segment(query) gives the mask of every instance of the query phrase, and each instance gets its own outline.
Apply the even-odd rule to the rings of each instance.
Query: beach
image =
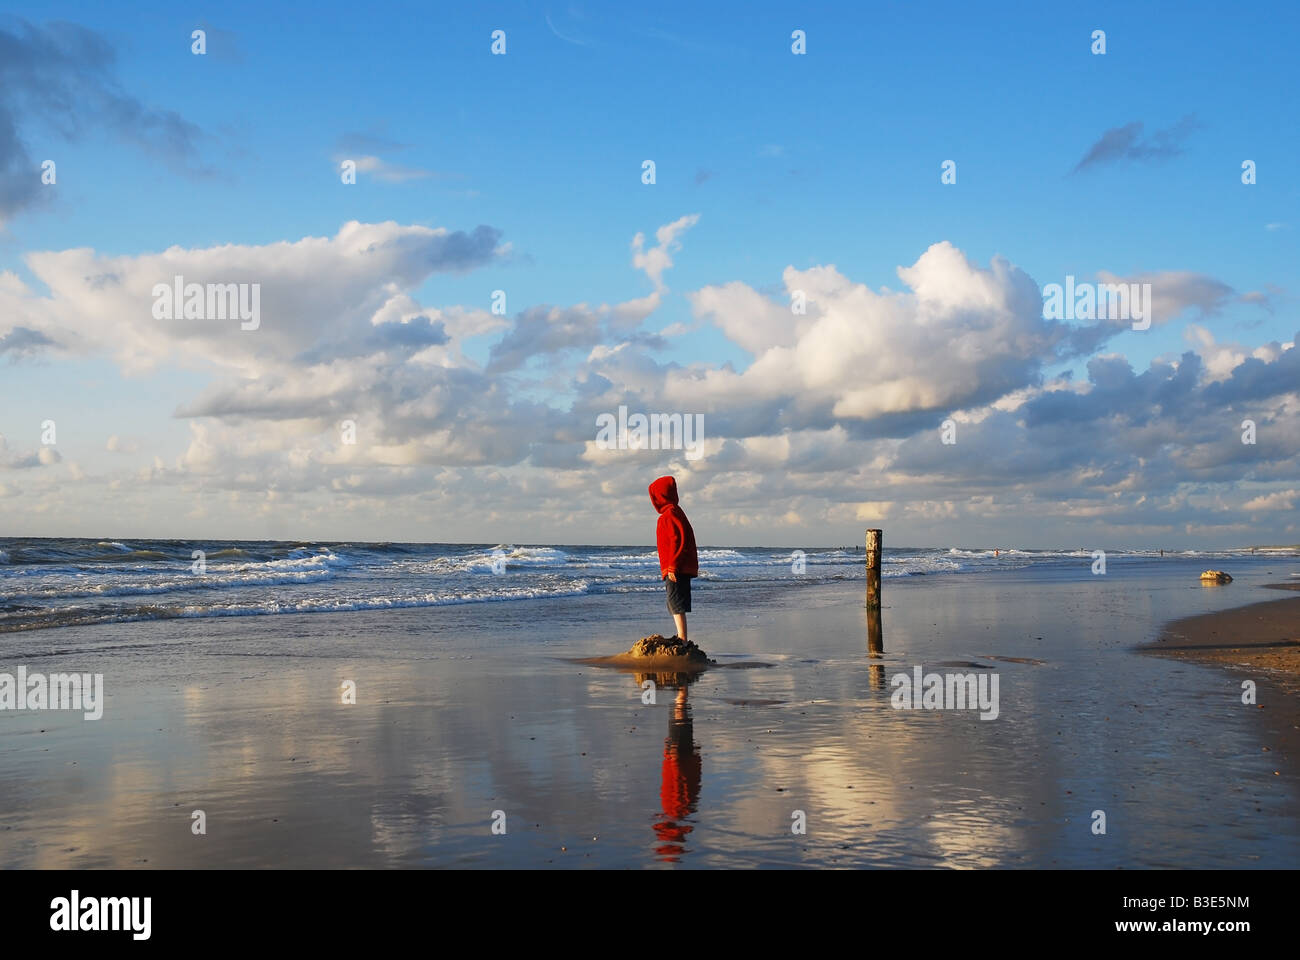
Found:
[[[1242,697],[1254,697],[1254,704],[1261,712],[1261,751],[1273,757],[1280,777],[1284,767],[1293,770],[1300,761],[1300,654],[1300,596],[1251,603],[1244,606],[1175,620],[1167,625],[1156,642],[1147,647],[1151,652],[1186,662],[1206,663],[1232,672]],[[1264,584],[1270,590],[1300,591],[1300,582]],[[1243,687],[1248,681],[1257,687],[1248,694]]]
[[[718,576],[697,582],[690,635],[719,665],[691,676],[607,669],[577,660],[622,653],[639,637],[670,627],[661,587],[615,547],[519,554],[514,599],[382,606],[361,602],[344,574],[269,584],[235,583],[215,606],[263,605],[265,614],[115,620],[83,599],[24,601],[0,640],[0,669],[104,675],[103,718],[65,711],[0,711],[0,865],[7,868],[464,867],[584,868],[801,867],[1293,867],[1300,859],[1300,771],[1280,729],[1297,724],[1297,701],[1285,667],[1258,668],[1258,706],[1244,707],[1237,667],[1148,653],[1174,620],[1209,614],[1221,635],[1271,609],[1268,630],[1296,636],[1296,601],[1264,588],[1300,572],[1297,556],[1112,556],[1104,577],[1091,574],[1088,553],[1003,555],[887,552],[880,650],[873,650],[854,552],[808,551],[814,576],[794,575],[777,550],[714,554]],[[968,709],[896,709],[894,678],[917,670],[999,678],[996,718]],[[1211,590],[1196,579],[1209,564],[1231,570],[1235,582]],[[602,549],[629,566],[600,582],[593,558]],[[329,547],[336,562],[315,562],[308,565],[353,570],[347,548]],[[227,572],[230,579],[273,579],[262,569]],[[116,594],[132,617],[148,603]],[[64,626],[31,625],[56,608]],[[527,595],[547,576],[556,595]],[[159,589],[149,603],[165,609],[172,596]],[[293,610],[310,598],[319,612]]]
[[[1251,670],[1261,671],[1293,693],[1300,689],[1300,596],[1259,602],[1230,610],[1180,619],[1168,625],[1153,650],[1184,659],[1215,663]],[[1265,584],[1268,589],[1300,591],[1300,583]]]

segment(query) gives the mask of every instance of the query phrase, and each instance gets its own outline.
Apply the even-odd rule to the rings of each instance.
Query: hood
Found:
[[[667,506],[678,504],[678,495],[675,478],[671,476],[664,476],[655,480],[648,488],[650,499],[657,512],[662,512]]]

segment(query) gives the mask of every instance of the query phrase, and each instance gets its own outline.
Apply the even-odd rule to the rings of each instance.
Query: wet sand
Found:
[[[1290,597],[1174,620],[1165,627],[1159,639],[1148,648],[1151,652],[1177,659],[1225,666],[1242,681],[1253,680],[1256,684],[1256,709],[1263,711],[1261,750],[1274,756],[1278,765],[1286,765],[1293,770],[1300,766],[1300,676],[1300,597]],[[1300,583],[1263,584],[1267,589],[1300,592]]]
[[[1300,689],[1300,597],[1288,597],[1175,620],[1167,625],[1152,650],[1183,659],[1216,663],[1266,672],[1294,693]],[[1269,589],[1300,592],[1300,583],[1264,584]]]
[[[654,670],[658,697],[647,703],[644,675],[573,661],[617,654],[666,618],[661,597],[630,594],[419,610],[142,623],[28,632],[7,638],[1,667],[104,672],[107,706],[99,722],[62,711],[0,714],[0,867],[536,867],[1087,867],[1092,868],[1293,867],[1300,857],[1300,773],[1284,763],[1264,722],[1296,712],[1261,681],[1262,710],[1241,708],[1222,666],[1135,653],[1175,614],[1213,611],[1260,595],[1267,567],[1216,591],[1195,585],[1196,567],[1165,565],[1093,578],[1084,563],[1077,577],[990,574],[886,583],[884,611],[874,623],[863,608],[861,584],[699,591],[690,633],[719,665],[691,677]],[[996,721],[959,711],[899,710],[891,705],[891,677],[916,668],[999,673],[1002,706]],[[1089,829],[1098,808],[1109,817],[1104,837]],[[191,832],[196,810],[206,814],[206,836]],[[348,681],[356,683],[355,705],[340,697]],[[791,832],[801,813],[807,832]]]

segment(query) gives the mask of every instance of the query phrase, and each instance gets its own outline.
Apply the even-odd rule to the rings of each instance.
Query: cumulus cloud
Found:
[[[377,328],[375,321],[394,319],[394,308],[407,302],[408,292],[437,272],[463,272],[492,262],[504,252],[500,231],[485,225],[468,232],[437,228],[349,222],[333,237],[313,237],[261,246],[230,245],[196,249],[173,247],[160,253],[131,256],[107,256],[86,248],[27,254],[25,264],[50,293],[44,297],[15,282],[0,284],[0,316],[69,350],[109,352],[127,370],[138,373],[170,360],[186,364],[218,364],[256,375],[299,356],[332,348],[338,355],[374,352],[389,346],[410,345],[411,333]],[[245,331],[238,320],[155,319],[155,288],[173,286],[178,276],[187,284],[256,284],[260,295],[260,327]],[[423,324],[425,339],[434,335],[430,319]]]
[[[849,280],[833,266],[785,270],[786,300],[776,303],[741,283],[705,288],[690,297],[696,313],[713,321],[731,340],[756,356],[745,371],[680,372],[670,377],[669,390],[696,404],[750,404],[758,397],[777,399],[785,426],[807,426],[842,421],[874,424],[873,430],[910,429],[917,415],[987,402],[1037,380],[1043,364],[1070,350],[1071,326],[1043,318],[1039,287],[1024,272],[999,258],[988,268],[975,267],[949,242],[934,244],[910,267],[900,267],[897,274],[910,291],[874,290]],[[790,308],[793,301],[806,302],[807,314],[800,316]]]
[[[532,307],[519,314],[507,336],[492,347],[488,372],[496,373],[516,369],[533,357],[570,349],[589,348],[599,343],[603,336],[601,316],[610,310],[607,306],[594,309],[582,304],[570,308],[546,307]]]
[[[633,342],[652,349],[664,346],[662,338],[635,333],[638,327],[660,307],[667,289],[663,282],[663,273],[672,266],[671,254],[681,247],[679,237],[699,220],[698,215],[686,215],[656,230],[656,245],[646,249],[644,234],[638,233],[632,238],[633,266],[644,271],[654,284],[655,290],[647,296],[617,303],[594,306],[582,303],[569,307],[541,305],[529,308],[519,314],[506,336],[492,347],[488,370],[491,374],[503,373],[523,367],[530,359],[576,350],[591,350],[599,346],[616,346],[621,342]]]
[[[502,527],[569,540],[574,530],[640,529],[647,473],[675,472],[710,543],[766,532],[833,531],[887,519],[931,543],[961,523],[1032,532],[1048,522],[1062,537],[1106,527],[1140,536],[1193,522],[1206,530],[1243,529],[1250,511],[1285,511],[1300,466],[1300,356],[1292,341],[1245,345],[1218,341],[1200,324],[1187,327],[1189,349],[1137,370],[1120,354],[1099,352],[1126,324],[1072,324],[1044,319],[1038,283],[1002,257],[977,265],[951,244],[938,242],[898,271],[898,289],[868,287],[831,265],[784,269],[778,294],[727,279],[684,295],[696,323],[711,326],[749,357],[741,364],[661,360],[665,276],[694,217],[688,215],[633,243],[631,264],[655,285],[651,294],[610,304],[531,305],[507,320],[473,307],[421,303],[420,286],[437,274],[498,263],[504,248],[498,231],[350,223],[332,237],[113,257],[82,249],[28,255],[27,265],[46,293],[36,294],[12,274],[0,275],[0,338],[22,328],[67,351],[106,353],[129,373],[179,364],[205,371],[204,382],[173,413],[189,422],[184,449],[154,451],[147,442],[110,437],[107,473],[77,480],[83,490],[110,489],[125,518],[153,503],[188,504],[185,515],[257,524],[288,516],[301,525],[337,523],[339,516],[415,518],[381,534],[476,539]],[[178,273],[195,282],[261,282],[262,327],[153,319],[149,291]],[[632,411],[704,415],[703,458],[689,461],[681,450],[611,451],[596,446],[596,419],[624,404]],[[1211,317],[1236,300],[1229,285],[1197,273],[1146,274],[1170,310]],[[62,502],[41,477],[69,484],[73,464],[45,472],[39,452],[0,449],[0,466],[21,470],[33,509]],[[1082,379],[1059,373],[1063,360],[1086,360]],[[1241,444],[1240,423],[1256,422],[1258,443]],[[952,418],[958,442],[942,444],[939,424]]]
[[[1237,367],[1251,356],[1271,364],[1278,360],[1284,351],[1291,349],[1294,344],[1273,342],[1250,347],[1235,343],[1219,343],[1207,327],[1196,324],[1189,324],[1184,332],[1185,339],[1194,346],[1204,365],[1206,378],[1216,381],[1227,379]]]
[[[44,445],[31,450],[19,451],[10,448],[4,436],[0,434],[0,469],[13,470],[20,470],[31,469],[43,466],[50,466],[62,462],[62,457],[54,447]]]
[[[1243,504],[1243,509],[1250,511],[1293,511],[1300,500],[1300,491],[1293,489],[1289,489],[1255,497]]]

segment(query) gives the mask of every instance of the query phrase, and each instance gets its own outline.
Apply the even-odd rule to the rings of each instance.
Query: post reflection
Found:
[[[879,659],[883,657],[883,643],[882,614],[879,606],[873,606],[869,604],[866,609],[867,646],[869,659]],[[885,684],[885,669],[883,664],[874,663],[869,665],[869,683],[872,688],[883,688]]]

